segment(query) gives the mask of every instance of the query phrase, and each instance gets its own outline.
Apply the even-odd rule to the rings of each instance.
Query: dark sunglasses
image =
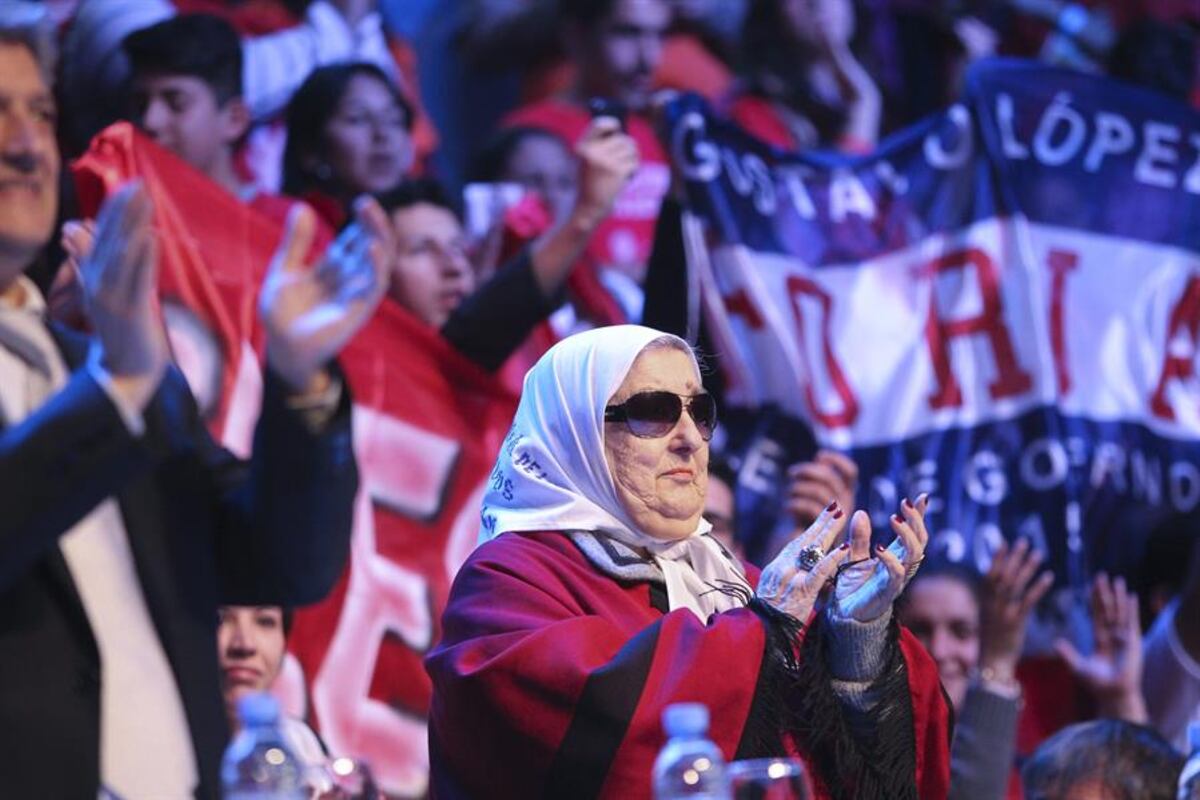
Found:
[[[644,438],[660,438],[670,433],[678,422],[685,407],[693,420],[705,442],[710,440],[716,427],[717,415],[716,402],[710,394],[704,393],[691,396],[685,396],[666,391],[648,391],[633,395],[622,403],[607,406],[605,410],[605,422],[625,422],[630,432],[636,436]]]

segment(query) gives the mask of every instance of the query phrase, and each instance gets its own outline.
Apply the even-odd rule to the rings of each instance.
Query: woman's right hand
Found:
[[[829,548],[840,538],[848,517],[835,500],[826,507],[806,530],[787,544],[762,572],[756,593],[758,597],[776,609],[790,615],[801,622],[807,622],[822,588],[836,575],[838,568],[850,554],[849,542],[844,543],[830,552]],[[814,546],[819,547],[825,554],[810,570],[802,569],[798,560],[805,549]]]

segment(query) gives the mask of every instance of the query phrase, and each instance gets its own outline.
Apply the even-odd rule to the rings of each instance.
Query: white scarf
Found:
[[[702,518],[690,536],[679,540],[656,539],[638,530],[620,502],[604,451],[604,414],[607,403],[620,386],[640,352],[654,340],[671,336],[643,326],[625,325],[600,328],[571,336],[552,347],[527,374],[515,420],[502,448],[483,501],[480,543],[512,531],[590,531],[605,534],[627,545],[647,551],[662,571],[670,609],[689,608],[704,622],[711,614],[743,605],[741,597],[719,590],[733,584],[749,588],[741,569],[707,533],[712,526]]]

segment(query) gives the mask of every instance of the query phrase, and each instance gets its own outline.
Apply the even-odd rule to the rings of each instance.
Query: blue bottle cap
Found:
[[[237,709],[239,718],[245,726],[253,726],[272,725],[278,722],[280,713],[279,704],[275,697],[267,693],[253,693],[242,697],[238,702]]]
[[[702,703],[679,703],[667,706],[663,713],[662,718],[664,729],[669,737],[684,736],[701,736],[706,735],[710,720],[709,709]]]

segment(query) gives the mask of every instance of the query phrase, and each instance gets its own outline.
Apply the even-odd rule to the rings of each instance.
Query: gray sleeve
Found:
[[[865,734],[872,725],[871,712],[880,699],[882,690],[871,686],[882,674],[890,656],[888,648],[888,629],[891,619],[891,611],[872,621],[865,623],[837,615],[830,610],[826,614],[828,624],[823,627],[828,646],[828,664],[834,692],[847,712],[847,718],[856,734]]]
[[[951,749],[951,780],[948,800],[1003,800],[1006,795],[1008,780],[1014,762],[1017,721],[1020,704],[1018,699],[1006,698],[978,686],[971,686],[968,691],[958,717]]]

